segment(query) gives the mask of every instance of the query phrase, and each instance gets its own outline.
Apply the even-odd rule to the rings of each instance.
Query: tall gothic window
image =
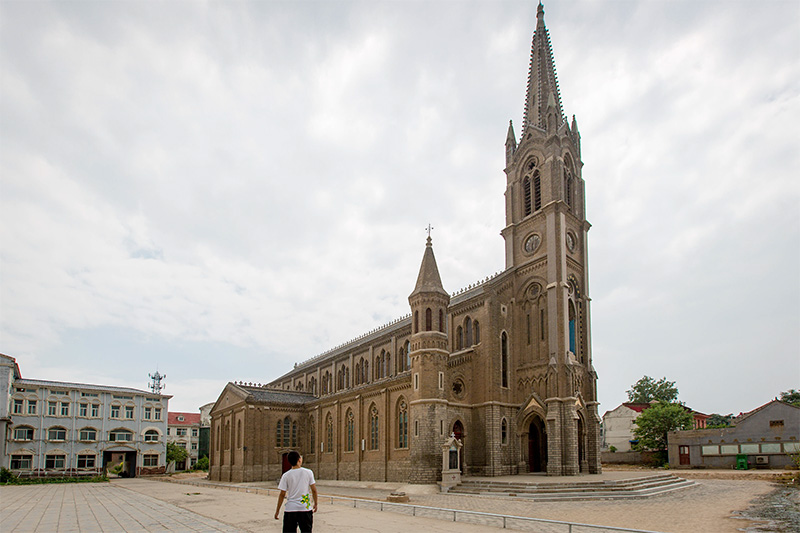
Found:
[[[468,316],[465,320],[465,347],[469,347],[473,345],[473,328],[472,319]]]
[[[457,328],[456,335],[456,350],[460,350],[463,349],[464,343],[463,334],[463,330],[462,326],[458,326]]]
[[[534,209],[538,211],[541,208],[542,204],[541,185],[541,181],[538,170],[534,174],[533,182],[534,192]]]
[[[575,307],[573,302],[569,300],[569,351],[575,354],[576,352],[576,332]]]
[[[524,207],[524,215],[527,216],[531,214],[531,183],[530,178],[526,176],[523,181]]]
[[[332,417],[329,412],[326,421],[326,436],[325,451],[329,453],[333,451],[333,422]]]
[[[402,397],[398,403],[398,413],[397,417],[398,423],[398,448],[408,448],[408,410],[404,399]]]
[[[406,358],[405,367],[407,370],[410,369],[410,341],[407,340],[405,343],[405,356]]]
[[[315,425],[313,416],[310,416],[308,422],[308,435],[309,453],[315,453]]]
[[[404,347],[401,346],[398,353],[397,362],[397,369],[398,373],[403,372],[406,370],[405,365],[405,352]]]
[[[354,449],[354,416],[352,410],[348,409],[346,416],[345,429],[346,440],[345,451],[352,452]]]
[[[426,308],[425,317],[425,330],[428,331],[432,331],[433,327],[432,326],[432,311],[430,308]]]
[[[507,444],[507,436],[508,426],[506,418],[503,418],[501,424],[501,443],[503,444]]]
[[[440,309],[438,315],[439,313],[439,323],[438,321],[439,327],[439,331],[443,333],[445,332],[445,329],[444,314],[442,309]]]
[[[370,450],[377,450],[379,447],[379,428],[378,409],[373,403],[370,410]]]
[[[479,323],[476,319],[473,323],[474,339],[474,344],[480,344],[480,325]]]
[[[414,311],[414,317],[413,332],[416,333],[419,331],[418,326],[418,311]]]
[[[290,438],[291,422],[290,418],[288,416],[283,420],[283,424],[282,445],[285,447],[289,447],[291,444]]]
[[[501,381],[502,387],[508,387],[508,340],[507,336],[504,331],[501,336]]]

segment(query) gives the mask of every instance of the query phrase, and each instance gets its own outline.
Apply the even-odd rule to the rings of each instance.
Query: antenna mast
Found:
[[[165,380],[167,376],[165,375],[161,375],[157,370],[155,374],[148,374],[151,379],[152,380],[148,386],[154,394],[161,394],[162,389],[166,387],[166,384],[162,385],[162,380]]]

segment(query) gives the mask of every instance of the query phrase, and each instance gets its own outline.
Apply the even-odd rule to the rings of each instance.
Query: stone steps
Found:
[[[474,481],[466,480],[448,492],[452,494],[478,495],[523,498],[540,501],[557,500],[566,501],[602,499],[620,499],[643,498],[695,486],[695,482],[677,477],[671,474],[657,475],[613,481],[550,483],[536,483],[489,481]]]

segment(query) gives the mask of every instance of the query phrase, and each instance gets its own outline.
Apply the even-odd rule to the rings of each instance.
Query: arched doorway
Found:
[[[535,416],[529,425],[528,438],[528,463],[530,472],[545,472],[547,461],[547,438],[545,426],[543,421],[539,416]]]
[[[462,422],[458,419],[454,424],[452,431],[453,434],[457,440],[461,441],[462,445],[460,456],[460,461],[459,468],[463,474],[464,472],[464,463],[465,451],[466,447],[464,445],[464,428]]]
[[[586,459],[586,448],[585,444],[586,438],[586,434],[585,425],[581,416],[579,415],[577,422],[578,444],[578,455],[579,471],[583,473],[588,465]]]

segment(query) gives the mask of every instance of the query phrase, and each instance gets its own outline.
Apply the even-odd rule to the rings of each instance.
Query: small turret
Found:
[[[512,121],[510,120],[505,144],[506,152],[506,167],[508,167],[513,159],[513,156],[516,150],[517,145]]]

